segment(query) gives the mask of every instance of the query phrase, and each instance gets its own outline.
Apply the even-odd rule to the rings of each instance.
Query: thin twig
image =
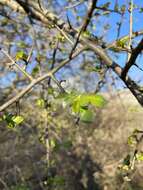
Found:
[[[81,35],[84,31],[85,32],[89,24],[92,17],[93,12],[96,6],[97,0],[92,0],[91,4],[88,11],[83,23],[79,32],[77,35],[76,41],[75,42],[69,55],[69,58],[71,58],[73,53],[77,46]]]
[[[107,11],[111,13],[116,13],[121,15],[122,13],[119,11],[114,10],[105,8],[103,7],[96,6],[96,9],[104,11]]]
[[[138,56],[141,52],[143,49],[143,37],[142,39],[136,48],[132,50],[132,53],[129,60],[125,66],[122,72],[121,78],[124,80],[125,79],[128,72],[131,66],[134,65],[136,60]]]
[[[58,48],[59,41],[57,41],[56,44],[56,46],[53,51],[53,55],[52,62],[50,70],[52,70],[54,68],[56,60],[56,56]],[[49,86],[51,82],[51,78],[49,78],[48,82],[48,86]]]
[[[62,87],[60,82],[58,81],[54,75],[52,75],[51,78],[57,85],[59,88],[61,92],[61,93],[65,93],[65,91],[63,87]]]
[[[33,80],[32,76],[29,75],[24,69],[19,66],[16,62],[5,50],[1,49],[1,52],[7,56],[10,60],[11,61],[11,65],[13,65],[19,70],[31,81]]]
[[[32,55],[34,47],[34,43],[31,48],[30,52],[26,61],[29,62],[30,59]]]
[[[37,79],[33,79],[31,83],[25,88],[15,96],[1,106],[0,107],[0,112],[4,110],[14,103],[18,101],[20,99],[31,90],[34,86],[38,84],[44,80],[50,77],[62,68],[68,63],[72,60],[68,58],[69,59],[67,59],[60,63],[57,67],[53,68],[54,69],[50,71],[42,76],[38,77]],[[81,48],[81,49],[77,51],[73,54],[72,59],[79,55],[81,52],[85,50],[85,48]]]
[[[63,35],[68,42],[73,45],[74,44],[72,40],[70,39],[64,30],[59,27],[59,26],[55,24],[55,26],[59,32]]]
[[[133,26],[133,0],[130,0],[130,3],[128,11],[129,11],[130,16],[129,29],[129,36],[128,49],[131,49],[132,40]],[[130,53],[127,53],[127,61],[129,61],[130,57]]]
[[[132,39],[139,36],[143,35],[143,30],[139,31],[137,31],[132,33]],[[114,41],[112,42],[113,43],[107,44],[105,49],[110,49],[108,48],[116,47],[116,44],[117,40]],[[123,36],[120,38],[118,40],[121,41],[124,39],[129,39],[129,35],[124,35],[126,36]]]
[[[75,4],[71,5],[65,7],[65,9],[71,9],[76,7],[85,2],[83,1],[79,1],[81,2],[76,2]]]

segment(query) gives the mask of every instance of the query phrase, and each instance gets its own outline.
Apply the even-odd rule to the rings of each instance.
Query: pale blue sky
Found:
[[[102,35],[103,33],[103,25],[108,24],[110,23],[111,27],[111,29],[109,29],[109,31],[104,34],[104,38],[107,42],[111,42],[115,40],[117,35],[117,27],[116,22],[118,21],[119,23],[121,18],[119,14],[113,13],[108,16],[109,17],[104,16],[100,19],[97,18],[93,21],[95,21],[96,28],[95,26],[94,34]],[[143,21],[142,23],[143,17],[143,13],[139,14],[138,12],[139,11],[135,9],[133,12],[133,31],[135,31],[143,29]],[[121,28],[121,31],[120,36],[127,35],[129,32],[129,16],[128,12],[125,16],[124,14],[123,24]],[[58,8],[62,18],[66,19],[64,12],[65,11],[61,12],[61,8],[62,9],[64,10],[65,6],[67,6],[69,1],[63,0],[57,0],[58,5],[58,7],[56,3],[54,7],[53,6],[53,11],[55,6],[55,8]],[[141,71],[140,71],[134,67],[130,70],[130,72],[131,76],[136,80],[137,80],[141,79],[143,82],[143,79]],[[81,16],[86,14],[86,7],[84,4],[80,4],[76,9],[79,16],[80,15]],[[115,57],[114,59],[122,66],[125,64],[126,58],[125,54],[121,54],[118,59],[117,61]],[[67,13],[70,19],[73,24],[75,23],[75,18],[72,9],[68,9]],[[139,8],[143,7],[143,1],[141,0],[134,0],[134,2]],[[98,0],[98,4],[97,5],[99,6],[110,1],[106,0]],[[118,0],[119,4],[121,5],[125,4],[130,1],[128,0]],[[143,68],[142,64],[141,64],[143,60],[142,58],[139,58],[137,62],[139,66]],[[111,4],[110,8],[113,9],[114,7],[115,0],[110,0]]]

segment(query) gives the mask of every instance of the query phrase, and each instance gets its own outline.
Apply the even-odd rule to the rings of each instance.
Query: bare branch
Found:
[[[97,0],[92,0],[91,4],[88,11],[83,23],[79,32],[76,39],[75,44],[74,44],[70,54],[69,57],[71,57],[78,44],[80,37],[82,33],[82,32],[86,31],[87,28],[90,21],[92,17],[93,12],[96,6]]]
[[[138,85],[127,76],[125,77],[121,77],[123,71],[123,69],[109,57],[105,51],[101,48],[91,41],[83,37],[82,36],[81,41],[83,46],[87,47],[91,50],[98,56],[103,60],[104,64],[106,64],[108,68],[111,68],[122,80],[125,83],[132,93],[136,98],[141,105],[143,105],[143,96],[140,90]],[[78,33],[76,32],[78,31],[69,29],[69,25],[65,23],[54,14],[50,12],[48,12],[45,16],[42,12],[38,11],[37,10],[35,6],[33,5],[34,1],[28,1],[28,3],[26,3],[20,0],[16,0],[24,9],[26,11],[29,13],[29,11],[32,18],[40,21],[45,24],[49,26],[49,25],[58,26],[58,28],[62,30],[64,34],[71,35],[73,38],[73,33],[76,34]],[[133,61],[134,63],[138,55],[141,51],[142,50],[142,46],[140,42],[137,47],[139,48],[135,48],[127,65],[132,65]],[[134,36],[140,35],[136,33],[135,32]],[[133,39],[133,34],[132,37]],[[72,35],[71,33],[72,31]]]
[[[23,68],[19,66],[16,62],[7,52],[2,49],[0,50],[10,59],[11,63],[11,65],[13,65],[19,70],[31,81],[33,80],[32,76],[29,75]]]
[[[114,10],[102,7],[96,6],[96,9],[104,11],[107,11],[111,13],[116,13],[121,15],[122,13],[119,11]]]
[[[105,51],[101,48],[90,41],[84,38],[83,37],[82,42],[83,44],[87,44],[87,48],[88,46],[89,50],[93,50],[95,53],[97,55],[101,58],[106,66],[107,64],[107,67],[112,69],[126,85],[131,92],[135,97],[139,103],[143,106],[143,95],[141,89],[140,91],[140,86],[139,86],[132,80],[131,79],[131,78],[127,76],[127,77],[123,79],[121,75],[122,75],[123,69],[107,55]],[[143,47],[143,43],[142,41],[142,45]]]
[[[132,39],[139,36],[143,35],[143,30],[139,31],[137,31],[132,33],[132,38],[131,36]],[[111,43],[106,45],[106,49],[113,48],[111,47],[116,47],[117,46],[116,43],[118,41],[115,41]],[[125,39],[129,39],[129,35],[124,35],[126,36],[123,36],[117,40],[123,41],[121,40]]]
[[[123,70],[121,78],[124,80],[125,80],[127,74],[132,65],[134,65],[136,60],[138,56],[141,52],[143,49],[143,37],[142,39],[138,45],[132,52],[131,56],[128,62],[125,66]]]
[[[83,0],[81,1],[74,3],[76,4],[70,5],[65,7],[65,9],[71,9],[76,7],[85,2]]]
[[[4,110],[14,103],[18,101],[20,99],[32,89],[33,87],[41,82],[46,79],[53,76],[53,74],[60,70],[62,68],[68,63],[70,63],[68,62],[72,60],[68,58],[56,67],[54,68],[50,71],[42,76],[38,77],[37,79],[33,79],[31,83],[19,93],[11,99],[5,103],[1,106],[0,107],[0,112]],[[85,50],[85,48],[81,48],[81,49],[74,53],[72,57],[72,59],[79,55],[81,52]]]
[[[128,48],[131,49],[132,40],[133,26],[133,0],[130,0],[129,10],[130,18],[129,32],[129,39]],[[127,56],[127,60],[128,62],[130,58],[130,54],[128,52]]]
[[[23,6],[22,8],[15,0],[0,0],[0,4],[3,4],[4,6],[8,6],[14,10],[16,12],[18,12],[25,13],[24,8],[23,10]]]

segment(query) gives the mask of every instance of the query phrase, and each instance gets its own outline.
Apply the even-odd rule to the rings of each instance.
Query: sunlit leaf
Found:
[[[17,125],[21,124],[24,120],[25,119],[21,116],[13,116],[12,118],[13,122]]]
[[[56,144],[56,141],[54,139],[50,139],[50,146],[52,149],[55,148]]]
[[[24,41],[20,41],[15,44],[20,48],[26,48],[27,46],[27,45]]]
[[[45,103],[44,99],[40,98],[36,100],[36,105],[40,107],[40,108],[44,108],[45,107]]]
[[[109,8],[109,7],[111,3],[112,2],[109,2],[105,3],[103,6],[102,4],[102,8],[106,9]]]
[[[25,52],[21,50],[20,52],[19,50],[16,54],[16,61],[21,60],[25,60],[26,61],[28,56],[27,56]]]
[[[75,113],[79,113],[81,105],[80,104],[80,100],[79,102],[80,97],[79,99],[77,98],[74,102],[73,100],[72,107],[72,111]]]
[[[143,161],[143,153],[140,153],[136,154],[136,159],[139,161]]]
[[[36,59],[38,62],[43,61],[47,60],[46,59],[46,56],[40,53],[38,53],[36,57]]]
[[[102,107],[104,106],[106,102],[104,98],[100,95],[94,94],[85,93],[79,94],[77,92],[73,92],[71,93],[67,93],[61,94],[58,98],[64,99],[63,100],[64,106],[70,106],[73,114],[77,114],[80,118],[81,121],[88,122],[92,122],[93,118],[93,114],[92,111],[89,110],[89,106],[91,105],[97,107]]]
[[[133,146],[135,146],[137,143],[136,139],[134,135],[132,135],[128,137],[128,145]]]
[[[126,10],[126,5],[123,4],[121,7],[120,11],[124,14]]]
[[[86,123],[90,123],[93,122],[93,114],[90,110],[82,109],[80,111],[80,120]]]
[[[117,40],[116,44],[120,47],[124,48],[127,44],[129,40],[129,39],[130,38],[126,37],[124,38],[123,38],[119,40]]]
[[[24,118],[22,116],[18,115],[19,116],[14,116],[11,114],[6,113],[6,114],[3,115],[2,120],[6,122],[7,123],[7,127],[10,128],[14,128],[18,125],[21,124],[24,120]]]

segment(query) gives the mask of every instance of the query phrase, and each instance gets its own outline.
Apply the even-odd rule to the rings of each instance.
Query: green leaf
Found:
[[[36,66],[32,71],[32,76],[34,76],[38,73],[40,69],[39,66]]]
[[[83,37],[89,38],[91,36],[90,31],[86,30],[88,31],[85,31],[82,33]]]
[[[51,139],[50,142],[50,146],[52,149],[56,147],[56,141],[53,139]]]
[[[57,186],[61,186],[65,184],[65,180],[63,176],[55,176],[54,179],[54,184],[59,185]]]
[[[143,13],[143,8],[140,8],[140,13]]]
[[[109,2],[105,3],[103,6],[102,4],[102,8],[106,9],[109,8],[109,7],[111,3],[112,2]]]
[[[63,101],[64,105],[68,106],[66,105],[72,105],[78,96],[78,94],[74,92],[70,92],[72,93],[64,93],[60,94],[57,98],[59,99],[63,99]]]
[[[65,185],[65,180],[63,176],[59,176],[57,175],[54,177],[48,177],[47,183],[45,184],[49,184],[50,186],[50,184],[54,186],[58,186],[62,187],[60,186]]]
[[[15,123],[12,119],[13,115],[8,113],[7,113],[3,115],[2,119],[7,123],[7,127],[10,128],[14,128],[15,127]]]
[[[103,96],[99,95],[90,94],[92,95],[88,95],[90,96],[88,97],[90,101],[91,104],[97,107],[103,107],[106,103],[105,98],[104,100]]]
[[[68,149],[72,147],[72,141],[70,140],[66,140],[68,141],[64,141],[62,145],[65,149]]]
[[[82,122],[89,123],[93,122],[93,114],[90,110],[82,109],[81,110],[80,115],[80,119]]]
[[[86,93],[80,94],[73,92],[71,93],[62,94],[60,97],[57,98],[62,98],[64,100],[64,104],[65,106],[69,105],[71,107],[73,115],[74,114],[78,114],[78,117],[79,115],[81,121],[86,122],[88,123],[93,121],[93,116],[92,112],[88,109],[89,107],[89,105],[94,105],[92,106],[100,107],[104,106],[106,102],[104,98],[100,95]]]
[[[97,107],[101,107],[105,105],[106,102],[104,98],[103,97],[103,96],[95,94],[90,94],[86,93],[82,94],[71,93],[69,94],[63,94],[57,98],[63,98],[66,103],[67,101],[67,104],[71,104],[72,106],[73,111],[75,112],[79,112],[80,108],[80,107],[87,106],[89,104],[93,105]]]
[[[40,108],[44,108],[45,107],[45,103],[44,99],[40,98],[36,100],[36,105],[40,107]]]
[[[143,153],[140,153],[136,154],[136,159],[139,161],[143,161]]]
[[[27,46],[27,45],[24,41],[20,41],[15,44],[20,48],[26,48]]]
[[[79,113],[81,105],[80,104],[79,100],[78,99],[76,100],[72,103],[72,111],[75,113]]]
[[[46,56],[40,53],[38,53],[36,59],[38,62],[43,61],[47,60],[46,59]]]
[[[9,22],[7,21],[10,19],[6,18],[3,18],[1,21],[1,26],[3,27],[7,25],[8,25]]]
[[[16,54],[16,61],[21,60],[25,60],[26,61],[28,57],[25,53],[25,52],[21,50],[20,52],[19,50]]]
[[[19,185],[12,186],[11,185],[10,190],[31,190],[26,186],[28,185],[22,184],[17,184]]]
[[[13,116],[12,118],[13,122],[17,125],[21,124],[24,120],[25,119],[21,116]]]
[[[124,14],[126,10],[126,5],[122,5],[120,10],[122,14]]]
[[[5,121],[6,121],[8,129],[9,128],[14,128],[18,125],[22,123],[24,120],[25,119],[21,116],[14,116],[11,114],[6,113],[5,116],[4,114],[2,119]]]
[[[127,43],[129,40],[129,38],[127,37],[125,37],[123,38],[119,40],[118,39],[116,43],[117,45],[118,46],[124,48],[127,44]]]
[[[53,95],[54,93],[54,89],[51,87],[48,88],[48,93],[49,95]]]
[[[59,34],[55,37],[61,42],[65,42],[65,37],[63,35]]]
[[[114,7],[114,10],[118,12],[119,10],[119,6],[117,2]]]
[[[128,145],[132,146],[132,147],[136,145],[137,143],[135,136],[136,135],[132,135],[128,137]]]
[[[93,94],[81,94],[81,95],[77,97],[79,98],[75,100],[79,101],[80,106],[83,107],[81,106],[85,106],[89,104],[90,104],[97,107],[101,107],[105,105],[106,102],[104,98],[102,97],[104,96]]]

